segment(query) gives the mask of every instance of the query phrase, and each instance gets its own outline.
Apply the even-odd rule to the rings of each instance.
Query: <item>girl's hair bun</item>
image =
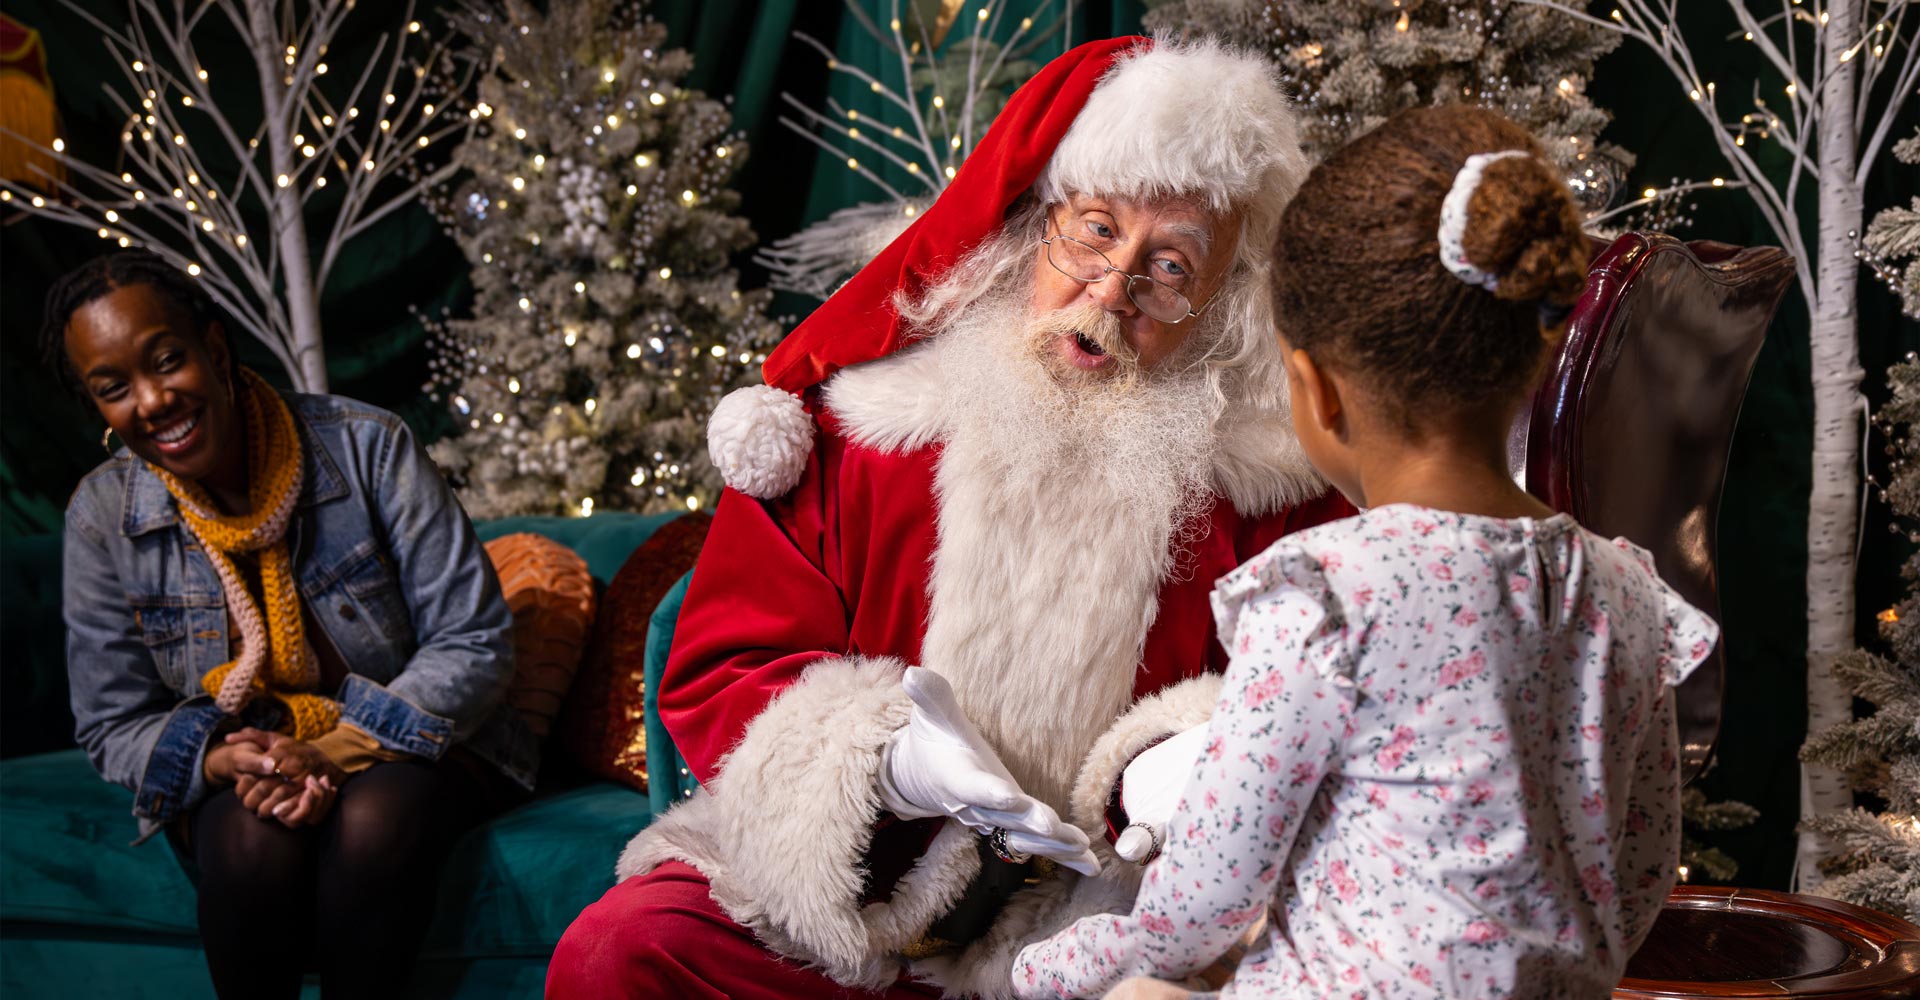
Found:
[[[1568,307],[1576,302],[1583,287],[1589,254],[1578,211],[1565,185],[1550,163],[1535,156],[1514,156],[1490,163],[1470,198],[1462,244],[1470,264],[1499,278],[1494,294],[1500,299],[1521,302],[1545,301]]]

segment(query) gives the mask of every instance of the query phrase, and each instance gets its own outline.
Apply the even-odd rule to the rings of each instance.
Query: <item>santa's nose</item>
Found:
[[[1130,316],[1138,311],[1129,294],[1128,289],[1129,277],[1117,270],[1110,271],[1102,278],[1088,285],[1087,292],[1094,302],[1106,311],[1124,316]]]

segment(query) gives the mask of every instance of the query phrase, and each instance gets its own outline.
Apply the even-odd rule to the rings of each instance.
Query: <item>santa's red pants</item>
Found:
[[[599,1000],[603,998],[698,998],[702,1000],[788,1000],[792,998],[831,998],[905,1000],[940,996],[936,987],[904,981],[880,993],[859,991],[837,985],[820,973],[782,958],[760,945],[749,931],[731,920],[711,897],[707,878],[688,864],[673,861],[617,884],[580,914],[564,934],[550,962],[545,994],[549,1000]]]

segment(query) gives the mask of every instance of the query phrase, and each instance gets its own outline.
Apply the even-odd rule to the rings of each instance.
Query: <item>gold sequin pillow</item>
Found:
[[[514,618],[513,637],[516,671],[506,697],[537,737],[546,739],[575,676],[595,616],[594,584],[584,560],[565,545],[534,533],[518,533],[497,538],[484,546],[498,574],[506,602]]]

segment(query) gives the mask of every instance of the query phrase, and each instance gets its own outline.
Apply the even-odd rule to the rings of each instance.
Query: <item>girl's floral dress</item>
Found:
[[[1130,914],[1090,917],[1020,953],[1012,978],[1021,997],[1096,996],[1131,974],[1177,979],[1213,961],[1271,911],[1272,917],[1222,997],[1605,997],[1650,927],[1674,879],[1679,833],[1676,727],[1671,689],[1710,653],[1719,629],[1659,580],[1644,549],[1591,534],[1568,517],[1505,520],[1394,504],[1288,537],[1218,582],[1212,598],[1222,640],[1233,654],[1203,752]]]

